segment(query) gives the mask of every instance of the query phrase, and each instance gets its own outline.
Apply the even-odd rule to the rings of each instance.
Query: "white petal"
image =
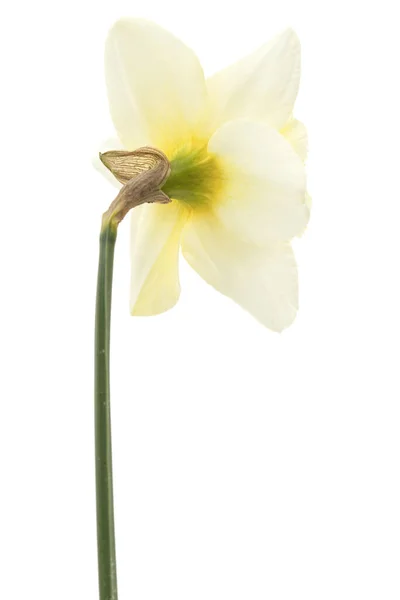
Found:
[[[189,139],[195,132],[199,119],[203,117],[206,94],[206,89],[203,72],[198,60],[192,51],[171,34],[153,23],[139,19],[121,19],[111,29],[107,39],[105,51],[105,62],[106,80],[111,114],[118,134],[127,149],[132,150],[144,145],[153,145],[167,153],[173,146]]]
[[[226,182],[222,197],[215,207],[215,213],[226,227],[243,239],[261,245],[274,241],[287,241],[304,230],[309,218],[309,210],[305,203],[306,183],[304,164],[287,141],[275,130],[266,124],[247,121],[236,121],[224,125],[214,134],[209,143],[209,151],[217,155],[224,172]]]
[[[196,219],[185,227],[182,238],[182,250],[185,258],[204,280],[223,294],[230,297],[266,326],[275,331],[280,331],[291,324],[296,315],[298,304],[297,270],[295,260],[289,244],[277,244],[261,248],[243,241],[226,231],[216,218],[210,216]]]
[[[161,313],[173,307],[179,298],[180,288],[178,270],[178,260],[181,232],[184,222],[182,210],[176,201],[166,205],[152,204],[145,204],[132,210],[131,225],[131,296],[130,303],[132,315],[152,315]]]
[[[308,139],[307,132],[306,128],[303,123],[297,120],[298,119],[291,118],[288,122],[282,130],[281,128],[281,133],[289,142],[292,146],[295,151],[305,163],[307,157],[308,151]]]
[[[219,125],[229,120],[240,118],[247,118],[264,121],[276,129],[282,128],[286,123],[291,115],[298,90],[300,77],[300,46],[299,41],[294,31],[288,29],[252,54],[235,64],[216,74],[207,81],[210,99],[210,105],[214,118],[211,123],[214,129]]]

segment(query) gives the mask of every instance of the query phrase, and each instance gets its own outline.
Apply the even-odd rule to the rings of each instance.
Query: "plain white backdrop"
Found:
[[[307,124],[310,136],[309,183],[314,206],[308,232],[295,245],[300,274],[301,308],[295,324],[281,335],[271,333],[182,264],[182,297],[176,308],[160,317],[137,319],[129,317],[128,222],[121,227],[117,246],[112,331],[112,404],[119,587],[121,600],[397,600],[400,596],[400,424],[399,341],[400,217],[399,34],[394,0],[377,2],[296,0],[229,2],[221,0],[150,2],[74,0],[63,4],[42,0],[3,6],[0,26],[1,62],[1,350],[1,570],[0,597],[9,600],[97,600],[93,435],[93,316],[100,218],[116,191],[91,168],[91,158],[112,132],[103,78],[103,46],[107,30],[119,16],[146,16],[171,30],[196,51],[208,75],[241,57],[290,24],[303,42],[303,76],[295,115]]]

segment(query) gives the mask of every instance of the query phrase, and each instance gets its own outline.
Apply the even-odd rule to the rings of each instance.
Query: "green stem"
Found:
[[[100,600],[118,600],[117,583],[115,541],[113,497],[112,458],[110,408],[110,385],[109,368],[111,304],[114,251],[117,234],[117,226],[111,221],[103,222],[100,238],[100,249],[97,288],[95,328],[95,440],[96,474],[97,528],[99,591]]]

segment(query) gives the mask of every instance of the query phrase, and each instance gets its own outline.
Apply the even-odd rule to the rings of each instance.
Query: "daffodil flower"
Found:
[[[206,282],[235,301],[270,329],[280,331],[292,323],[298,307],[297,267],[289,241],[304,231],[309,218],[304,162],[307,150],[307,135],[303,124],[293,118],[293,108],[299,86],[300,70],[300,46],[296,34],[289,29],[250,55],[206,80],[197,57],[189,48],[171,34],[153,23],[137,19],[122,19],[112,27],[106,43],[105,60],[106,80],[111,114],[119,139],[128,151],[145,146],[152,146],[162,151],[170,161],[171,172],[162,189],[173,201],[169,204],[144,204],[132,211],[132,235],[131,314],[136,315],[154,315],[170,309],[177,302],[180,292],[178,268],[179,247],[188,262]],[[125,182],[127,173],[111,160],[103,160],[119,181]]]
[[[170,309],[177,302],[180,292],[178,269],[179,250],[204,280],[235,301],[273,331],[281,331],[293,321],[298,307],[297,268],[290,244],[291,239],[304,231],[310,216],[304,165],[308,140],[304,126],[292,116],[300,74],[300,52],[298,39],[292,30],[288,30],[246,58],[206,80],[198,60],[191,50],[162,28],[144,20],[122,19],[110,30],[106,45],[105,68],[111,114],[123,149],[113,149],[100,155],[101,161],[123,186],[103,216],[101,226],[95,326],[95,435],[99,600],[118,600],[114,522],[110,406],[110,335],[113,259],[118,225],[129,211],[132,219],[132,242],[131,311],[133,315],[154,315]]]

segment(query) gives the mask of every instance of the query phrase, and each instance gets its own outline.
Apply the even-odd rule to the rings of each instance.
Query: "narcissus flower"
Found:
[[[304,231],[309,218],[304,163],[306,156],[307,138],[304,126],[293,118],[293,108],[299,86],[300,68],[300,47],[295,33],[289,29],[249,56],[206,80],[199,62],[192,51],[172,35],[153,23],[134,19],[122,19],[115,24],[108,35],[105,57],[106,78],[111,115],[122,145],[129,151],[149,145],[161,150],[170,161],[171,173],[161,190],[173,201],[168,204],[144,204],[132,211],[132,252],[131,311],[133,315],[153,315],[170,309],[177,302],[180,292],[178,269],[179,248],[188,262],[206,282],[239,304],[270,329],[280,331],[294,320],[298,305],[297,267],[289,241]],[[118,173],[118,165],[107,165],[121,182],[127,173]]]

